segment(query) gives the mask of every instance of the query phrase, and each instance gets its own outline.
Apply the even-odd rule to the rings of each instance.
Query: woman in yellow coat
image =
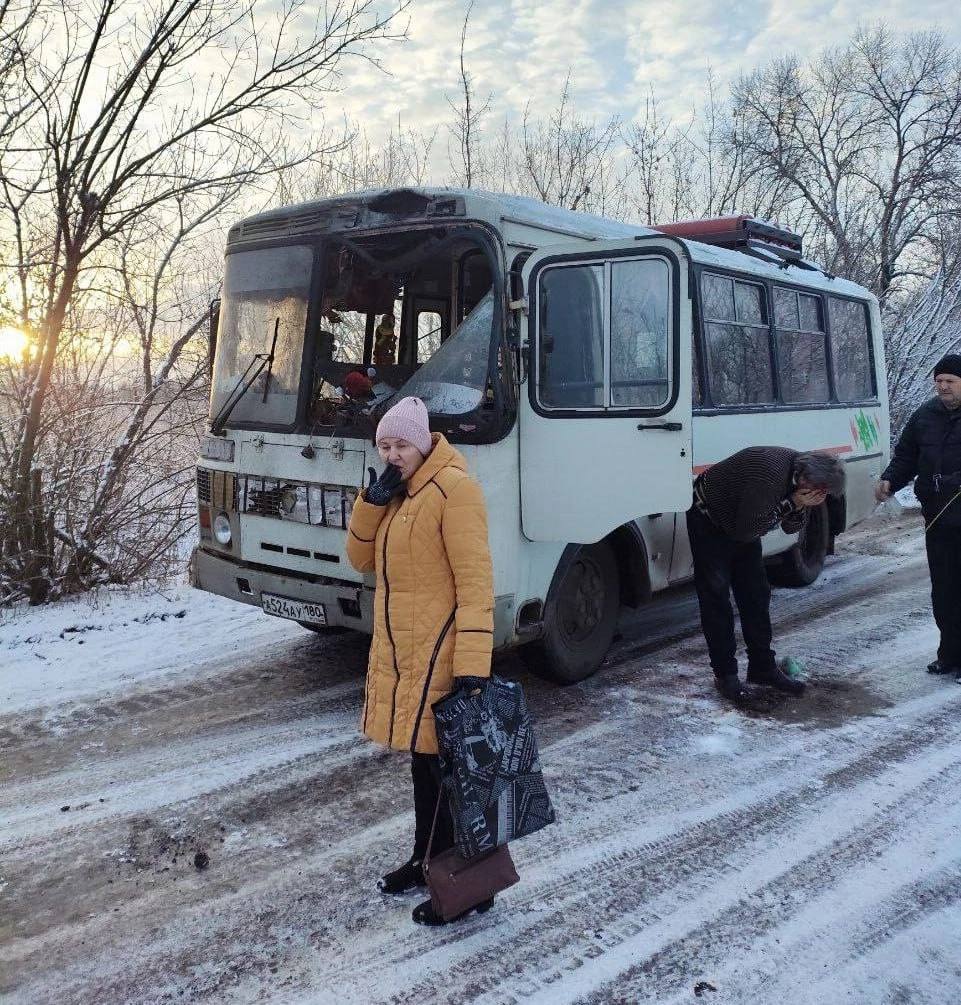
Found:
[[[440,434],[429,432],[427,408],[419,398],[404,398],[384,415],[376,430],[376,443],[386,469],[356,500],[348,531],[347,555],[358,572],[375,571],[374,628],[365,691],[362,728],[367,737],[392,749],[411,752],[415,816],[414,848],[411,859],[379,880],[379,889],[395,895],[424,885],[423,862],[440,791],[440,770],[432,704],[458,687],[472,687],[490,674],[493,622],[493,582],[484,499],[479,485],[467,473],[464,457]],[[453,845],[453,827],[446,801],[442,798],[431,853],[438,853]],[[426,924],[443,924],[428,901],[414,909],[413,920]],[[472,910],[486,911],[493,901],[486,901]]]

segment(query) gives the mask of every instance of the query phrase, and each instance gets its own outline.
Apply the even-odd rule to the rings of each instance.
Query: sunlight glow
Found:
[[[0,358],[16,359],[20,357],[29,344],[29,340],[26,334],[20,329],[10,326],[1,326],[0,331]]]

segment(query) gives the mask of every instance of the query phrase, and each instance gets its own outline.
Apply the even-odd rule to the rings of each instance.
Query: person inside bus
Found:
[[[766,685],[797,696],[804,691],[804,683],[783,673],[776,663],[769,610],[771,594],[762,558],[761,537],[779,525],[787,534],[801,531],[809,508],[820,506],[828,495],[840,495],[844,488],[844,466],[834,457],[817,453],[801,453],[784,447],[758,446],[746,448],[709,468],[695,480],[693,504],[686,515],[701,622],[718,691],[734,703],[750,702],[758,696],[752,684]],[[733,590],[748,656],[747,686],[739,680],[733,611],[730,596]]]
[[[397,338],[395,332],[395,326],[396,320],[393,314],[385,313],[374,331],[374,342],[373,361],[375,365],[380,366],[394,365],[395,361]]]
[[[375,571],[374,623],[361,724],[365,736],[394,750],[410,752],[415,820],[413,851],[407,861],[378,880],[380,891],[397,895],[426,885],[423,864],[436,814],[431,852],[436,855],[454,845],[453,823],[446,799],[442,799],[441,774],[432,704],[456,689],[474,689],[490,675],[493,637],[493,579],[485,503],[480,485],[468,475],[464,458],[442,434],[429,432],[427,408],[421,399],[407,396],[386,412],[377,427],[375,441],[385,467],[378,478],[370,468],[371,482],[355,502],[349,525],[347,555],[354,568],[361,572]],[[419,924],[445,924],[428,899],[413,910],[412,919]],[[464,913],[489,911],[492,897]]]
[[[925,523],[925,539],[932,589],[932,608],[941,638],[936,658],[927,668],[929,673],[952,676],[961,684],[961,355],[948,354],[933,367],[935,396],[920,406],[909,418],[899,439],[890,462],[876,488],[876,497],[879,503],[915,479],[915,493],[921,504]]]

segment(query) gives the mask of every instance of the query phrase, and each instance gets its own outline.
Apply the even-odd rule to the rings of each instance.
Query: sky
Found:
[[[553,107],[568,70],[572,75],[578,113],[599,119],[615,114],[626,120],[636,116],[653,88],[661,107],[680,118],[701,100],[709,71],[722,86],[775,56],[793,52],[805,56],[847,40],[859,25],[882,21],[898,32],[940,27],[954,44],[961,44],[961,31],[954,1],[940,0],[736,0],[726,3],[715,0],[476,0],[471,16],[466,55],[476,94],[482,100],[491,95],[491,125],[507,115],[519,120],[528,101],[535,115]],[[370,134],[381,137],[396,123],[426,129],[451,122],[447,96],[457,99],[459,84],[458,52],[462,22],[470,0],[411,0],[408,41],[389,47],[384,63],[391,76],[356,67],[345,80],[346,90],[328,104],[327,115],[343,112],[364,124]]]

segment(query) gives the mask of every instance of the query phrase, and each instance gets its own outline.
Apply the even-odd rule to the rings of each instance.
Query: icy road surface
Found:
[[[961,686],[923,673],[936,643],[918,518],[876,519],[845,537],[820,582],[807,590],[777,592],[775,609],[779,651],[806,659],[815,679],[802,700],[776,697],[751,715],[723,705],[712,689],[690,590],[678,591],[623,621],[621,636],[596,678],[563,690],[528,677],[514,657],[498,661],[498,671],[522,678],[537,719],[544,764],[560,823],[512,849],[523,880],[486,915],[440,930],[419,929],[408,917],[418,897],[386,898],[375,892],[375,878],[407,857],[412,824],[408,760],[379,750],[356,735],[367,643],[358,637],[321,638],[248,609],[181,590],[169,596],[107,596],[95,609],[73,604],[23,615],[0,626],[0,999],[20,1003],[298,1002],[375,1003],[483,1002],[942,1003],[961,1001]]]

